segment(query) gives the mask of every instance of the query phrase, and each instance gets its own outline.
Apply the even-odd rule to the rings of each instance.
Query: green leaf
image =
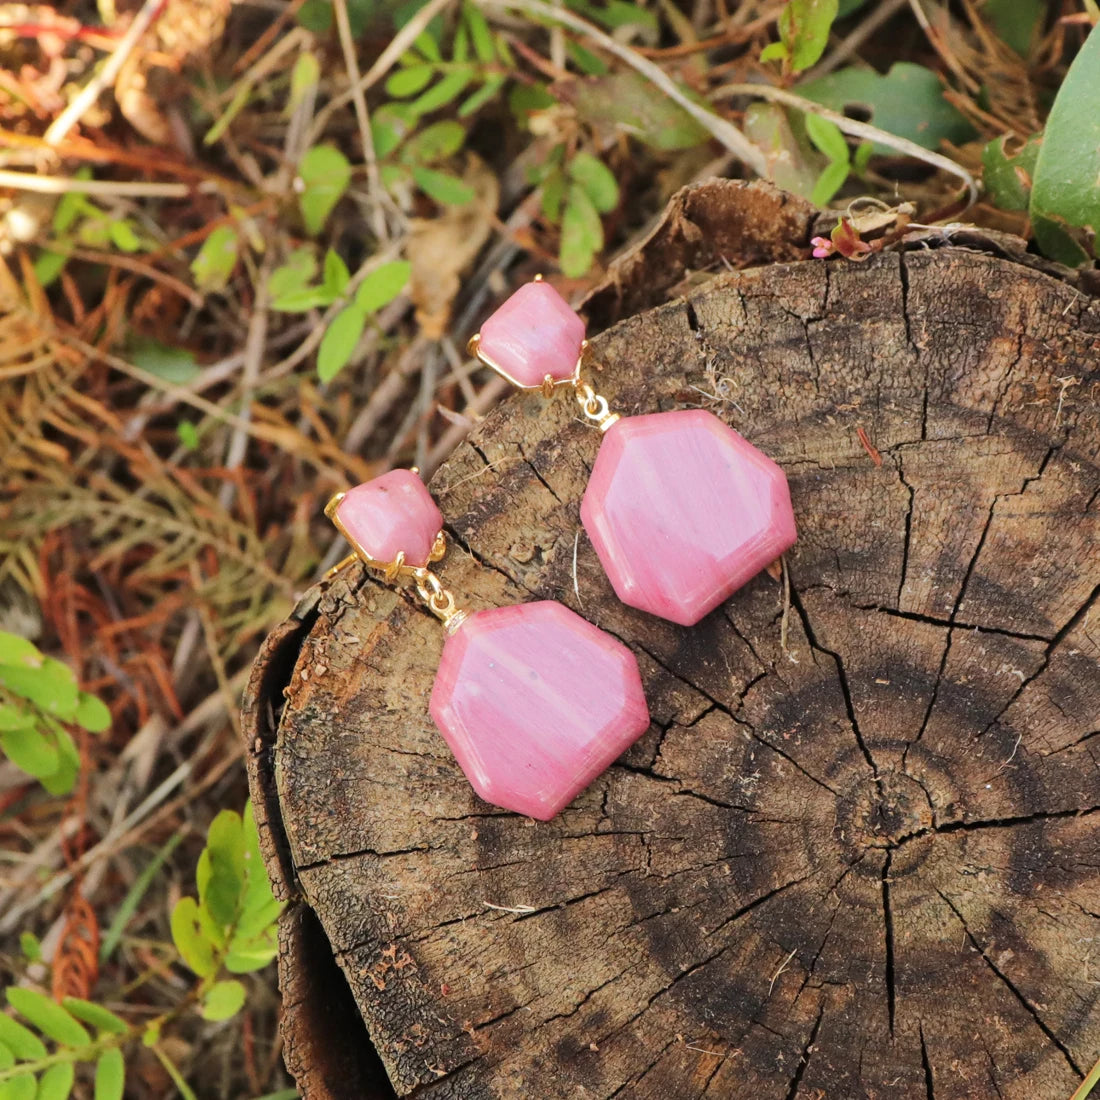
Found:
[[[537,112],[546,110],[554,105],[556,101],[550,94],[545,86],[540,84],[516,84],[510,89],[508,97],[509,108],[521,126],[525,126],[529,123],[531,114]]]
[[[430,64],[416,64],[394,71],[386,81],[385,88],[388,94],[396,98],[405,98],[421,92],[430,82],[436,71],[435,66]]]
[[[48,1067],[39,1079],[37,1090],[36,1100],[67,1100],[73,1087],[75,1075],[73,1063],[69,1062],[61,1062]]]
[[[321,72],[320,63],[316,55],[310,51],[304,51],[297,57],[291,73],[290,93],[288,105],[288,114],[293,112],[296,107],[301,103],[309,92],[319,84]]]
[[[390,155],[415,125],[416,117],[408,104],[389,103],[380,107],[371,117],[371,132],[376,156],[381,159]]]
[[[47,1049],[38,1036],[6,1013],[0,1011],[0,1041],[21,1061],[33,1061],[47,1057]]]
[[[507,81],[507,77],[501,73],[489,78],[481,88],[469,96],[460,106],[457,113],[460,118],[466,118],[472,115],[498,94]]]
[[[314,286],[286,292],[272,302],[272,308],[277,311],[294,313],[299,312],[307,312],[316,308],[323,308],[331,304],[335,297],[323,286]]]
[[[290,292],[300,290],[308,286],[317,273],[317,261],[313,250],[308,247],[300,247],[293,250],[288,256],[285,262],[274,270],[268,280],[267,287],[268,296],[273,300]]]
[[[242,900],[242,917],[239,930],[244,931],[246,924],[257,912],[263,913],[268,922],[274,921],[283,905],[274,898],[269,878],[264,865],[260,847],[257,823],[253,805],[250,799],[246,804],[242,816],[243,858],[246,885]],[[273,914],[270,908],[272,903],[276,907]]]
[[[796,73],[807,69],[818,61],[825,49],[832,24],[837,15],[838,7],[837,0],[790,0],[779,16],[778,26],[780,37],[789,54],[791,69]]]
[[[783,60],[789,57],[789,51],[782,41],[776,41],[769,44],[762,49],[759,60],[762,62],[766,62],[774,60]]]
[[[117,1047],[105,1051],[96,1062],[94,1086],[94,1100],[122,1100],[125,1081],[125,1064],[121,1050]]]
[[[59,764],[56,772],[49,776],[41,777],[40,781],[45,789],[53,795],[67,794],[72,788],[81,763],[79,752],[68,731],[61,726],[55,724],[50,727],[59,753]]]
[[[596,127],[612,127],[660,151],[674,151],[706,144],[711,136],[694,118],[655,88],[641,75],[631,70],[577,82],[572,92],[573,104],[580,118]],[[685,94],[693,95],[685,89]]]
[[[62,663],[46,656],[39,668],[0,665],[0,683],[16,694],[30,700],[47,713],[63,720],[71,718],[78,707],[79,693],[72,671]]]
[[[38,668],[43,664],[44,656],[32,642],[18,635],[4,631],[0,631],[0,665],[16,666],[32,668]]]
[[[190,266],[191,271],[199,290],[205,293],[216,293],[225,289],[237,263],[239,246],[239,239],[236,230],[231,225],[221,225],[209,234]]]
[[[1042,141],[1042,135],[1034,135],[1014,153],[1008,154],[1008,143],[1016,140],[1006,135],[989,142],[983,149],[983,183],[988,194],[996,206],[1005,210],[1023,210],[1027,208],[1030,196],[1037,158]]]
[[[59,765],[59,755],[57,750],[36,727],[26,727],[21,729],[3,731],[0,735],[0,747],[9,760],[24,772],[38,779],[50,776],[57,772]]]
[[[322,382],[329,382],[347,365],[364,330],[368,314],[359,306],[352,304],[340,311],[331,321],[323,336],[318,350],[317,363],[318,374]]]
[[[193,897],[186,896],[179,899],[172,911],[170,924],[173,941],[184,963],[201,978],[209,977],[216,971],[217,967],[212,944],[205,934],[200,918],[199,905]]]
[[[582,187],[587,194],[596,210],[601,213],[609,213],[615,209],[619,201],[619,187],[614,175],[601,160],[588,152],[577,152],[569,164],[568,172],[571,179]]]
[[[333,146],[325,144],[313,147],[306,152],[299,163],[298,173],[303,189],[299,195],[299,205],[307,231],[312,235],[318,234],[323,228],[330,214],[345,192],[351,177],[351,166],[345,155]]]
[[[241,982],[231,979],[217,982],[207,991],[203,999],[202,1016],[209,1021],[222,1021],[236,1014],[243,1006],[245,999],[245,988]]]
[[[141,242],[131,224],[124,220],[115,220],[110,223],[109,230],[110,241],[121,251],[129,253],[138,251],[141,247]]]
[[[231,973],[242,974],[252,972],[263,968],[270,964],[278,952],[277,938],[274,929],[263,936],[255,938],[247,944],[234,949],[227,954],[225,961],[226,969]]]
[[[469,32],[475,55],[481,61],[486,64],[494,62],[496,58],[493,36],[488,24],[480,10],[473,3],[466,3],[463,9],[463,17]]]
[[[850,161],[849,148],[842,132],[833,122],[811,112],[807,112],[804,117],[807,134],[815,146],[833,162],[848,165]]]
[[[830,201],[843,186],[849,174],[850,166],[847,162],[831,161],[821,173],[816,182],[810,197],[812,202],[816,205],[821,206],[827,205]]]
[[[430,164],[455,154],[461,149],[466,137],[465,131],[462,125],[452,120],[447,120],[434,123],[426,127],[414,136],[405,146],[401,159],[409,163]]]
[[[1026,57],[1036,33],[1041,24],[1047,8],[1045,0],[986,0],[980,12],[992,25],[999,36],[1020,56]]]
[[[80,216],[97,215],[100,211],[89,200],[86,192],[73,190],[63,195],[58,201],[52,222],[52,228],[58,236],[64,236]],[[83,165],[73,173],[74,180],[88,180],[92,178],[91,166]]]
[[[355,304],[366,313],[373,313],[398,297],[406,287],[411,274],[411,264],[406,261],[391,261],[381,265],[370,272],[359,286],[355,295]]]
[[[571,40],[566,40],[566,52],[569,58],[582,74],[590,76],[599,76],[606,75],[609,71],[607,64],[596,54]]]
[[[337,252],[333,249],[329,249],[325,254],[323,284],[325,291],[331,294],[333,300],[343,293],[350,280],[350,274],[346,264]]]
[[[422,191],[437,202],[444,205],[462,206],[472,201],[476,196],[474,189],[453,175],[421,166],[415,166],[412,170],[413,180]]]
[[[38,253],[34,262],[34,270],[35,278],[40,285],[45,288],[50,286],[57,280],[67,264],[69,257],[66,252],[59,251],[43,248]]]
[[[565,194],[565,177],[563,171],[557,170],[550,173],[546,178],[543,184],[541,196],[541,205],[544,216],[552,223],[556,224],[561,221],[563,203]]]
[[[10,987],[5,991],[9,1004],[45,1035],[63,1046],[73,1047],[84,1046],[91,1042],[90,1035],[80,1022],[62,1007],[48,997],[36,991],[21,987]]]
[[[20,935],[20,949],[27,961],[32,963],[41,961],[42,957],[42,950],[41,943],[37,936],[32,932],[28,930],[24,930]]]
[[[579,277],[589,270],[596,253],[603,247],[603,233],[599,215],[586,191],[578,185],[570,185],[562,221],[562,231],[559,260],[562,271],[567,277]]]
[[[0,1072],[9,1069],[15,1064],[15,1057],[11,1049],[2,1043],[0,1043]]]
[[[1071,266],[1078,266],[1088,261],[1090,248],[1093,255],[1100,256],[1100,73],[1100,30],[1094,28],[1073,61],[1052,106],[1036,161],[1029,209],[1036,238],[1042,250],[1053,259]]]
[[[95,733],[103,732],[110,728],[112,721],[111,712],[103,702],[91,694],[84,692],[80,692],[78,705],[74,717],[75,722],[86,730]]]
[[[240,815],[230,810],[221,810],[209,828],[206,851],[209,863],[209,879],[204,883],[200,882],[200,901],[216,922],[224,926],[232,925],[237,917],[239,897],[244,886],[243,842]]]
[[[296,19],[303,28],[316,34],[325,34],[332,28],[333,18],[331,0],[306,0],[297,12]]]
[[[197,451],[200,442],[199,435],[196,425],[190,421],[185,420],[178,423],[176,427],[177,435],[182,445],[187,449],[191,451]]]
[[[0,704],[0,732],[19,729],[35,724],[35,717],[31,712],[11,704]]]
[[[462,63],[466,62],[469,56],[469,33],[465,24],[459,24],[455,33],[452,46],[452,61],[458,63]]]
[[[80,998],[66,997],[62,1002],[63,1007],[72,1015],[83,1022],[92,1026],[102,1033],[113,1034],[126,1034],[130,1026],[114,1013],[100,1005]]]
[[[473,74],[469,68],[451,72],[418,98],[411,105],[418,115],[426,114],[449,104],[461,93],[472,80]]]
[[[863,69],[847,68],[799,86],[799,93],[842,114],[853,108],[864,112],[875,126],[892,134],[909,139],[925,148],[936,150],[944,140],[961,145],[976,133],[970,123],[944,99],[942,82],[935,73],[921,66],[907,62],[896,62],[886,75]],[[894,150],[876,143],[873,151],[878,155],[892,155]]]
[[[186,385],[198,377],[201,372],[193,354],[184,348],[168,346],[150,338],[135,338],[130,345],[130,356],[135,365],[163,380],[176,385]]]
[[[30,1074],[23,1074],[0,1082],[0,1100],[35,1100],[37,1088],[36,1078]]]

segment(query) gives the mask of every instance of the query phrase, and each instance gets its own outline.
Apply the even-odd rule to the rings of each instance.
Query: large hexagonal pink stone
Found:
[[[355,487],[347,492],[336,509],[335,516],[351,540],[376,561],[386,563],[394,561],[400,551],[404,551],[406,564],[414,566],[426,566],[436,537],[444,525],[441,513],[419,476],[409,470],[397,469]]]
[[[513,381],[524,387],[539,387],[547,375],[558,381],[570,378],[575,370],[585,337],[585,324],[553,287],[540,280],[523,285],[504,302],[482,325],[479,335],[479,351]]]
[[[623,418],[606,431],[581,507],[582,522],[619,598],[627,604],[686,626],[694,624],[795,543],[796,530],[786,477],[778,465],[712,414],[704,410],[686,410]]]
[[[542,820],[552,818],[649,728],[649,715],[636,660],[628,648],[559,603],[544,601],[475,612],[447,640],[431,696],[430,713],[477,794],[488,803]]]

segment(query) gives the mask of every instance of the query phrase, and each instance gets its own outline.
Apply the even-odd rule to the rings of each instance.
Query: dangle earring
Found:
[[[584,416],[605,434],[580,509],[582,523],[620,601],[685,626],[693,625],[788,549],[797,538],[787,479],[779,466],[713,414],[699,408],[620,418],[581,376],[587,345],[583,321],[552,287],[537,277],[504,302],[469,342],[469,352],[517,387],[551,396],[558,387],[572,388]]]
[[[477,794],[488,803],[542,820],[552,818],[630,746],[649,726],[648,710],[635,656],[625,645],[553,600],[469,612],[457,609],[452,595],[427,566],[443,557],[446,547],[441,513],[420,478],[412,471],[396,470],[333,497],[324,511],[356,551],[329,572],[334,573],[357,558],[391,583],[410,582],[421,602],[442,622],[447,635],[429,706],[430,714]]]

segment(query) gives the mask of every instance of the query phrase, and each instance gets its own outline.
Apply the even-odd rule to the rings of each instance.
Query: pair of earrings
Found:
[[[456,609],[454,598],[427,567],[446,553],[442,515],[416,473],[399,469],[332,498],[325,511],[356,551],[337,568],[357,558],[392,582],[410,580],[423,604],[442,622],[448,635],[430,700],[430,713],[477,794],[491,804],[543,820],[552,818],[649,728],[649,716],[637,663],[629,648],[554,600],[467,613]],[[550,286],[538,278],[513,294],[470,341],[470,353],[518,387],[551,395],[560,387],[573,388],[581,411],[605,433],[581,507],[581,520],[616,592],[624,603],[683,625],[691,626],[794,544],[796,534],[786,477],[776,464],[708,411],[686,410],[620,418],[581,376],[587,343],[582,320]]]

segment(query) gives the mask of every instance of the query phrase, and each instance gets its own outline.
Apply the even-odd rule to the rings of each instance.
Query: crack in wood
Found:
[[[1041,1017],[1036,1007],[1007,976],[989,956],[985,949],[979,944],[961,912],[945,894],[937,888],[936,892],[952,911],[961,924],[969,942],[990,969],[1011,993],[1018,1002],[1032,1018],[1046,1037],[1058,1050],[1079,1079],[1083,1079],[1084,1073],[1074,1060],[1068,1049]]]

